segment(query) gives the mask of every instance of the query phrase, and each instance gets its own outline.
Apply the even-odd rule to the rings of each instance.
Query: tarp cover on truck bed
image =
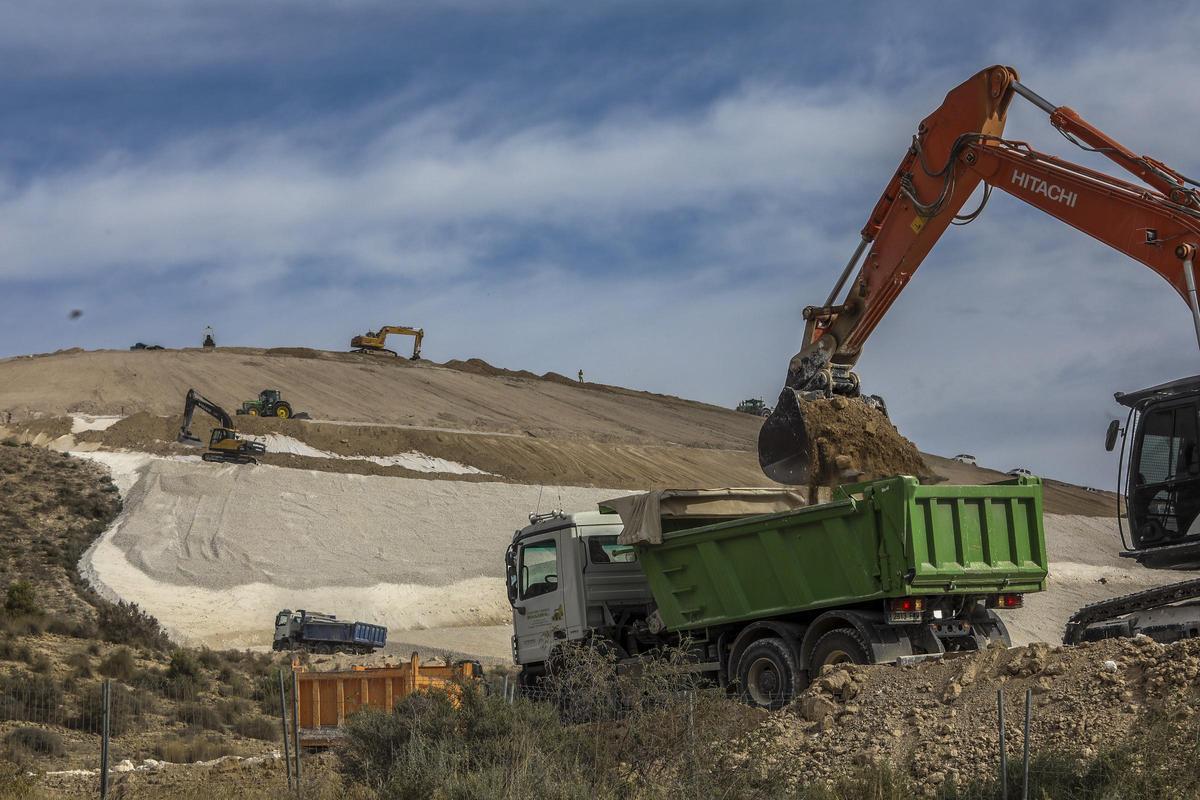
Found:
[[[659,490],[617,498],[601,503],[599,507],[611,509],[620,515],[624,527],[618,539],[619,545],[660,544],[663,540],[664,521],[690,519],[715,521],[794,510],[806,506],[805,499],[796,491],[767,488],[727,488],[723,489],[679,489]]]

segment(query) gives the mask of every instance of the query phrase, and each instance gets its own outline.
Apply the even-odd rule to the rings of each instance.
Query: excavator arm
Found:
[[[785,385],[775,410],[759,432],[759,461],[767,476],[784,483],[806,483],[810,444],[801,404],[807,399],[835,394],[859,396],[859,379],[852,371],[863,345],[950,224],[966,224],[983,209],[958,217],[966,201],[982,181],[985,185],[983,203],[996,187],[1143,263],[1163,276],[1191,306],[1200,342],[1200,308],[1196,300],[1193,260],[1200,242],[1200,197],[1189,179],[1156,160],[1133,153],[1065,107],[1056,107],[1021,84],[1015,69],[993,65],[949,92],[941,106],[920,123],[911,145],[864,226],[861,241],[823,306],[805,308],[804,346],[790,361]],[[1050,115],[1051,124],[1080,147],[1103,154],[1147,184],[1140,186],[1035,150],[1024,143],[1002,139],[1009,104],[1019,94]]]
[[[199,394],[193,389],[189,389],[185,401],[182,424],[177,439],[182,443],[203,444],[202,440],[192,434],[190,429],[195,410],[198,408],[216,419],[221,429],[234,430],[233,420],[221,407]]]

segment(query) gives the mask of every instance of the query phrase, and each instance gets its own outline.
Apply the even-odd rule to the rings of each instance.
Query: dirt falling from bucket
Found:
[[[809,490],[849,483],[910,474],[925,480],[935,477],[914,444],[902,436],[886,415],[859,399],[836,397],[805,402],[801,405],[811,445]]]

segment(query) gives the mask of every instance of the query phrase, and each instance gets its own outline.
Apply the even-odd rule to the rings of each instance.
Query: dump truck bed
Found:
[[[1042,519],[1042,488],[1040,479],[1030,476],[985,486],[921,486],[915,478],[901,477],[839,488],[832,502],[785,512],[756,516],[663,533],[661,542],[635,545],[663,621],[671,630],[685,630],[895,597],[952,594],[1031,593],[1045,589],[1047,560]]]
[[[386,645],[387,627],[362,622],[337,620],[333,621],[318,620],[305,622],[303,629],[303,637],[307,641],[341,642],[349,644],[379,648]]]

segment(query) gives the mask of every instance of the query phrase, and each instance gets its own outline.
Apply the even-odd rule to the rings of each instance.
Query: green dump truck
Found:
[[[535,687],[555,666],[557,653],[568,642],[590,643],[631,661],[665,645],[686,648],[695,668],[757,705],[776,708],[791,700],[824,665],[843,662],[878,663],[985,647],[992,641],[1010,642],[998,611],[1021,607],[1023,594],[1045,590],[1047,571],[1040,478],[1026,477],[984,486],[921,485],[912,477],[896,478],[841,487],[830,502],[808,507],[797,493],[775,489],[662,491],[624,497],[601,504],[598,512],[531,516],[531,525],[517,531],[506,554],[508,596],[513,609],[513,655],[525,687]]]

